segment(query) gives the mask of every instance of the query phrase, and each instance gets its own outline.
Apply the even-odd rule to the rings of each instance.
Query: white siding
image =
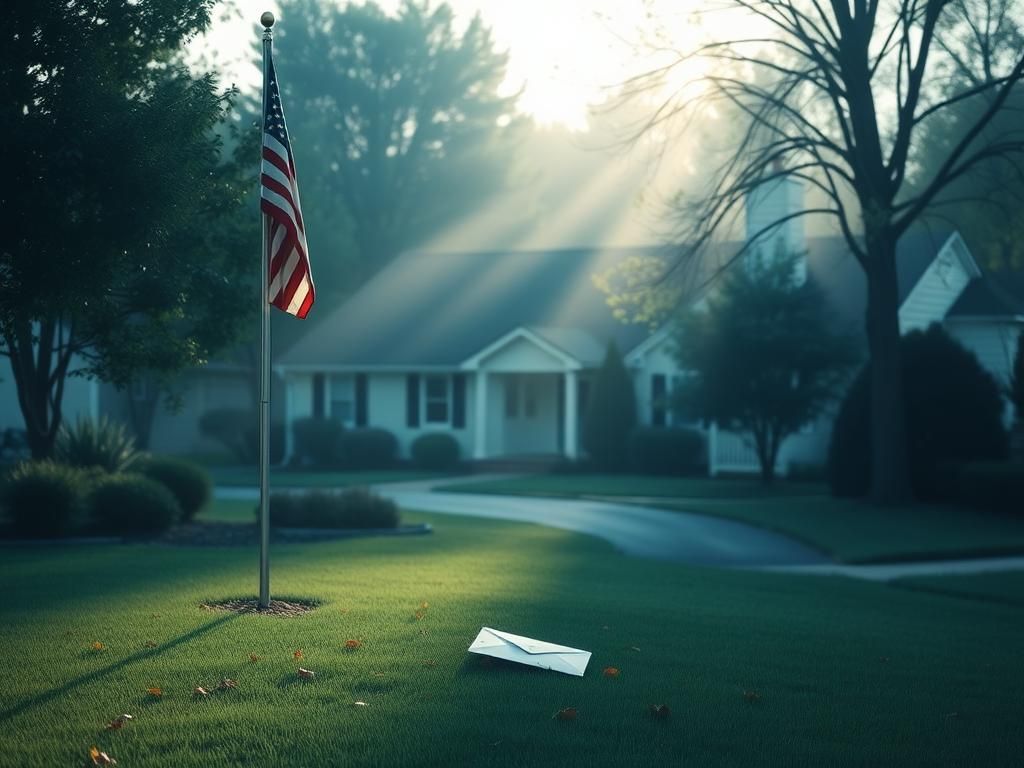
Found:
[[[657,343],[648,348],[633,371],[634,394],[636,399],[638,423],[646,425],[651,424],[653,408],[652,397],[652,378],[656,375],[665,375],[667,389],[671,389],[672,377],[679,374],[679,369],[672,352],[672,338],[666,335]]]
[[[941,322],[971,279],[961,261],[955,254],[951,247],[944,247],[922,275],[917,284],[913,287],[900,308],[899,315],[901,333],[927,328],[932,323]]]
[[[499,350],[482,361],[481,366],[490,372],[538,373],[560,371],[564,370],[565,365],[563,361],[543,350],[527,339],[517,338]]]
[[[373,373],[367,376],[368,408],[367,412],[368,426],[387,430],[395,435],[399,443],[399,456],[408,458],[412,442],[420,435],[437,432],[450,433],[459,444],[461,458],[470,458],[472,454],[474,384],[472,375],[467,375],[465,408],[466,426],[459,429],[433,424],[425,424],[423,420],[422,403],[420,411],[420,427],[407,427],[406,394],[407,374]],[[489,397],[493,397],[493,386],[489,386]],[[419,382],[422,388],[422,374]]]
[[[1008,321],[999,322],[954,318],[946,322],[945,327],[951,336],[973,352],[982,364],[996,379],[1002,388],[1008,385],[1012,368],[1012,363],[1018,337],[1021,333],[1024,323]],[[1006,415],[1007,424],[1012,423],[1013,412],[1008,403]]]

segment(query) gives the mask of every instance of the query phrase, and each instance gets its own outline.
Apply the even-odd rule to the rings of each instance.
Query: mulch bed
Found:
[[[261,609],[256,598],[239,598],[200,604],[202,609],[212,611],[229,611],[239,613],[254,613],[286,617],[300,616],[313,610],[319,605],[318,601],[293,599],[289,600],[277,600],[271,599],[267,608]]]
[[[155,539],[156,543],[172,546],[255,546],[258,542],[258,528],[257,524],[201,522],[192,522],[174,527]],[[402,526],[396,529],[307,529],[271,528],[270,537],[272,543],[291,543],[311,541],[322,541],[368,535],[397,535],[430,533],[430,525],[413,526]]]

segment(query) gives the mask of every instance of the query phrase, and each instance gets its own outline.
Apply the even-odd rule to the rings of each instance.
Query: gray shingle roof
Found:
[[[618,322],[591,278],[630,256],[665,254],[662,246],[630,249],[572,249],[548,251],[433,253],[411,253],[400,256],[368,282],[359,292],[334,308],[317,303],[313,312],[322,315],[277,361],[281,365],[414,368],[426,366],[454,367],[516,328],[525,326],[586,365],[597,365],[609,340],[614,340],[624,354],[648,336],[647,328]],[[866,303],[866,280],[860,267],[840,237],[820,237],[807,239],[808,275],[820,284],[836,310],[838,323],[855,332],[861,331]],[[900,299],[904,298],[950,234],[923,232],[905,235],[898,248]]]

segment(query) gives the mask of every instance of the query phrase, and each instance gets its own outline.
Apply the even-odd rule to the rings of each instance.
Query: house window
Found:
[[[353,426],[355,422],[355,389],[354,376],[347,374],[330,376],[328,389],[329,405],[328,414],[329,418],[349,427]]]
[[[424,377],[424,411],[426,423],[443,424],[448,424],[450,420],[451,406],[451,394],[450,377],[446,375],[432,375]]]
[[[670,425],[674,427],[699,427],[699,419],[694,418],[692,413],[688,413],[680,398],[680,393],[685,381],[693,374],[676,374],[671,377],[671,394],[668,399],[668,420]]]

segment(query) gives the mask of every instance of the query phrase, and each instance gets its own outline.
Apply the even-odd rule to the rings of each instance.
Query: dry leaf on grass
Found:
[[[603,676],[610,678],[618,677],[620,674],[620,670],[615,667],[606,667],[603,671]]]
[[[146,689],[147,694],[152,697],[157,698],[162,697],[163,693],[162,688],[154,686]]]
[[[298,649],[293,652],[293,660],[300,660],[304,658],[303,650]]]
[[[749,703],[754,703],[760,701],[762,697],[757,691],[753,690],[743,690],[743,699]]]
[[[352,706],[361,707],[365,707],[369,705],[365,702],[361,701],[354,701]]]
[[[359,648],[362,646],[362,642],[357,639],[350,639],[345,642],[344,646],[346,650],[354,650]]]
[[[105,728],[107,730],[120,730],[129,721],[133,719],[132,715],[125,713],[110,721]]]
[[[143,643],[144,647],[149,649],[156,648],[158,645],[155,641],[151,640],[146,640],[144,644]]]
[[[578,712],[575,707],[567,707],[569,708],[564,708],[555,713],[551,718],[554,719],[566,721],[575,720],[577,719]]]
[[[311,670],[300,667],[297,671],[297,677],[304,679],[311,679],[315,677],[315,673]]]
[[[656,719],[667,719],[671,713],[669,706],[665,704],[651,704],[648,708],[649,713]]]
[[[193,689],[193,694],[198,696],[205,697],[210,695],[210,691],[200,686],[198,686]]]
[[[97,652],[106,651],[106,646],[102,642],[98,641],[94,641],[90,647],[92,651]]]
[[[428,659],[423,661],[422,666],[430,668],[436,667],[436,662],[433,660]]]
[[[217,688],[220,690],[234,689],[238,687],[238,684],[236,680],[228,678],[223,678],[218,684]]]
[[[92,765],[102,766],[103,765],[114,765],[118,762],[105,752],[99,750],[96,746],[92,746],[89,751],[89,758]]]
[[[253,653],[252,652],[249,656],[249,661],[253,663],[259,662],[262,658]]]

